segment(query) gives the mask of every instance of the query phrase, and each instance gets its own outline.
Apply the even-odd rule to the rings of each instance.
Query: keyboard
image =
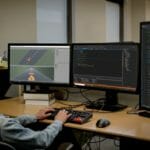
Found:
[[[92,112],[84,111],[80,111],[68,109],[64,109],[67,111],[69,112],[67,113],[71,113],[71,115],[68,119],[67,122],[75,123],[78,124],[82,124],[86,122],[93,116]],[[63,108],[53,108],[56,109],[52,112],[50,113],[52,113],[47,119],[53,120],[55,116],[58,112],[58,111],[62,109]]]

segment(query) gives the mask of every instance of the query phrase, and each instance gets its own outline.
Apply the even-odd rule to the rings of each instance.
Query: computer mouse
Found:
[[[102,118],[98,120],[97,119],[96,125],[98,128],[102,128],[107,126],[110,125],[110,121],[106,119]]]

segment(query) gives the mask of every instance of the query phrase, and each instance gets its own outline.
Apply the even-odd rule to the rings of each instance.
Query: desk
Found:
[[[145,144],[150,144],[150,118],[146,118],[133,114],[128,114],[126,113],[128,108],[122,111],[107,113],[93,112],[93,116],[90,121],[86,123],[81,125],[70,123],[65,123],[64,127],[67,127],[85,131],[92,132],[108,137],[113,138],[118,138],[122,140],[123,138],[122,146],[122,150],[127,141],[130,145],[134,141],[140,141]],[[0,113],[3,113],[12,116],[17,116],[23,114],[34,114],[41,108],[45,106],[38,106],[26,105],[22,103],[21,102],[20,98],[10,98],[12,99],[4,100],[0,101]],[[105,128],[98,128],[95,126],[96,122],[99,118],[106,118],[111,121],[111,125]],[[56,101],[57,102],[51,106],[53,107],[62,107],[66,106]],[[63,103],[75,105],[79,103],[78,102],[64,101],[63,102]],[[49,120],[45,120],[41,122],[47,123],[51,123],[53,121]],[[85,108],[82,106],[79,107],[75,109],[82,110]],[[128,146],[127,144],[128,148],[129,150],[129,144]],[[135,144],[134,147],[135,149]]]

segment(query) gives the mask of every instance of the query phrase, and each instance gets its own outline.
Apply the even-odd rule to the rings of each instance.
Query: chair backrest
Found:
[[[0,150],[16,150],[13,146],[7,143],[0,141]]]

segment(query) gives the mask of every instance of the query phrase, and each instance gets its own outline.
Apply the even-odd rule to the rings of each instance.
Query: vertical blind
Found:
[[[37,42],[40,43],[44,42],[53,43],[66,43],[67,41],[67,0],[36,0],[36,11],[37,17],[36,15],[37,25]]]
[[[120,17],[119,4],[111,2],[106,1],[106,42],[119,42],[120,40],[120,36],[119,38],[120,32],[119,34],[120,30]]]

